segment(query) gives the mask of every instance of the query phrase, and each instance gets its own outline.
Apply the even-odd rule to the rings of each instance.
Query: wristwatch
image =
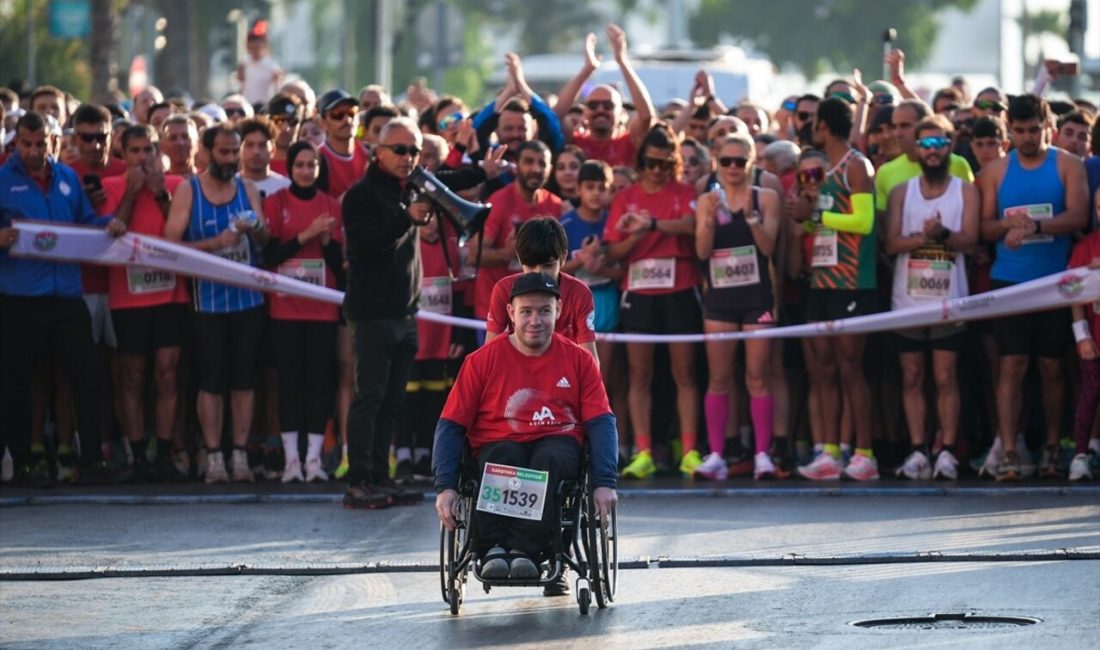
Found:
[[[166,189],[161,189],[155,196],[156,202],[168,202],[171,200],[171,196]]]

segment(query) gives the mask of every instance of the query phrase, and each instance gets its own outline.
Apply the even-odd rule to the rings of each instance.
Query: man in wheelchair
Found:
[[[489,580],[537,580],[540,574],[538,563],[553,546],[554,535],[559,535],[559,509],[553,506],[555,485],[564,480],[576,480],[581,472],[582,442],[588,438],[593,505],[599,518],[610,514],[616,506],[617,450],[616,424],[595,359],[589,352],[553,331],[561,306],[559,284],[543,273],[527,273],[516,279],[506,308],[516,330],[508,336],[499,336],[466,358],[437,425],[433,455],[437,515],[448,530],[456,528],[460,463],[467,443],[477,464],[487,507],[473,510],[481,578]]]

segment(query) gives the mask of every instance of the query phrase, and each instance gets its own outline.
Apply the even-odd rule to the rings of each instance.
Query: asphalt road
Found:
[[[461,616],[452,617],[439,596],[437,526],[429,504],[372,512],[348,511],[327,503],[252,503],[236,505],[62,505],[0,508],[0,646],[7,648],[273,648],[594,647],[900,648],[905,647],[1096,648],[1100,625],[1100,495],[1071,496],[821,497],[623,499],[620,554],[633,567],[620,572],[619,596],[611,608],[580,616],[573,598],[545,598],[532,589],[470,589]],[[851,625],[858,620],[934,613],[1035,617],[1039,622],[1027,627],[960,629],[865,629]],[[44,579],[95,571],[132,575],[153,569],[173,577],[121,577],[81,580]],[[231,567],[246,567],[246,575],[214,575]],[[308,575],[321,568],[335,575]],[[299,575],[261,575],[281,571]]]

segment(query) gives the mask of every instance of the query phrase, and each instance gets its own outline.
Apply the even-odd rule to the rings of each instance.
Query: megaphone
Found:
[[[431,172],[418,166],[409,176],[408,183],[420,194],[429,200],[443,212],[460,233],[461,240],[465,241],[481,230],[491,209],[491,205],[467,201],[454,193]]]

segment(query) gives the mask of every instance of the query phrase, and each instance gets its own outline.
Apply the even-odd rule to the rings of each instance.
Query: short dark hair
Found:
[[[829,132],[835,136],[847,139],[853,126],[853,109],[851,104],[845,100],[834,97],[830,97],[823,100],[818,104],[817,115],[817,121],[825,125]]]
[[[505,103],[501,109],[502,112],[507,111],[509,112],[530,113],[530,104],[521,98],[517,97],[514,97]]]
[[[262,133],[268,141],[274,141],[276,136],[272,123],[265,115],[258,115],[253,117],[245,119],[238,125],[237,129],[242,141],[249,135],[253,133]]]
[[[904,108],[908,108],[913,111],[918,122],[933,114],[932,107],[921,99],[906,99],[895,105],[895,111]]]
[[[581,165],[578,174],[578,184],[587,181],[594,181],[603,183],[610,186],[613,181],[613,172],[611,166],[601,160],[588,160]]]
[[[373,120],[379,117],[387,117],[393,119],[401,116],[396,106],[389,104],[378,104],[366,111],[361,120],[361,124],[365,127],[369,125]]]
[[[802,95],[797,98],[795,103],[797,108],[798,104],[804,101],[811,101],[817,103],[821,101],[821,98],[817,95],[812,93],[808,93]]]
[[[516,254],[521,264],[527,266],[535,266],[560,260],[564,262],[568,253],[568,237],[563,227],[556,218],[540,217],[528,221],[521,226],[516,234],[515,245]]]
[[[84,103],[78,107],[72,116],[72,121],[74,125],[81,124],[110,124],[111,120],[111,114],[106,108],[98,104],[90,103]]]
[[[1060,130],[1065,124],[1070,123],[1081,125],[1087,128],[1091,128],[1095,120],[1092,117],[1085,113],[1080,111],[1074,111],[1060,116],[1057,123],[1057,129]]]
[[[1008,123],[1038,119],[1041,123],[1046,121],[1050,113],[1046,100],[1034,94],[1025,94],[1012,97],[1009,101],[1006,114]]]
[[[203,148],[208,151],[212,151],[217,137],[221,135],[231,135],[239,138],[240,134],[235,128],[225,123],[217,123],[207,128],[203,133],[201,140]]]
[[[19,118],[14,129],[17,133],[21,130],[30,132],[34,132],[45,129],[47,125],[46,119],[42,114],[32,111],[27,111],[23,116]]]
[[[177,105],[168,101],[156,103],[150,106],[147,112],[147,116],[151,116],[158,111],[167,109],[170,115],[177,113]]]
[[[709,104],[704,104],[695,108],[690,115],[690,119],[703,120],[710,120],[712,116],[712,110]]]
[[[640,170],[644,168],[644,160],[647,148],[652,147],[671,150],[674,163],[673,178],[678,179],[682,176],[682,158],[679,139],[665,122],[657,122],[647,133],[637,149],[635,163],[636,169]]]
[[[525,151],[532,151],[537,153],[540,155],[546,155],[551,153],[549,148],[543,141],[535,139],[537,140],[529,140],[522,143],[516,152],[517,158]]]
[[[993,116],[987,116],[976,120],[971,130],[972,138],[994,138],[1002,142],[1007,136],[1007,131],[1004,123],[999,117]]]
[[[159,140],[155,129],[147,124],[138,124],[126,128],[121,135],[121,142],[124,152],[132,140],[140,138],[149,139],[152,144],[158,144]]]
[[[38,96],[47,95],[53,95],[61,102],[65,102],[66,98],[65,93],[57,87],[50,85],[42,85],[35,88],[30,95],[29,102],[32,107]]]

